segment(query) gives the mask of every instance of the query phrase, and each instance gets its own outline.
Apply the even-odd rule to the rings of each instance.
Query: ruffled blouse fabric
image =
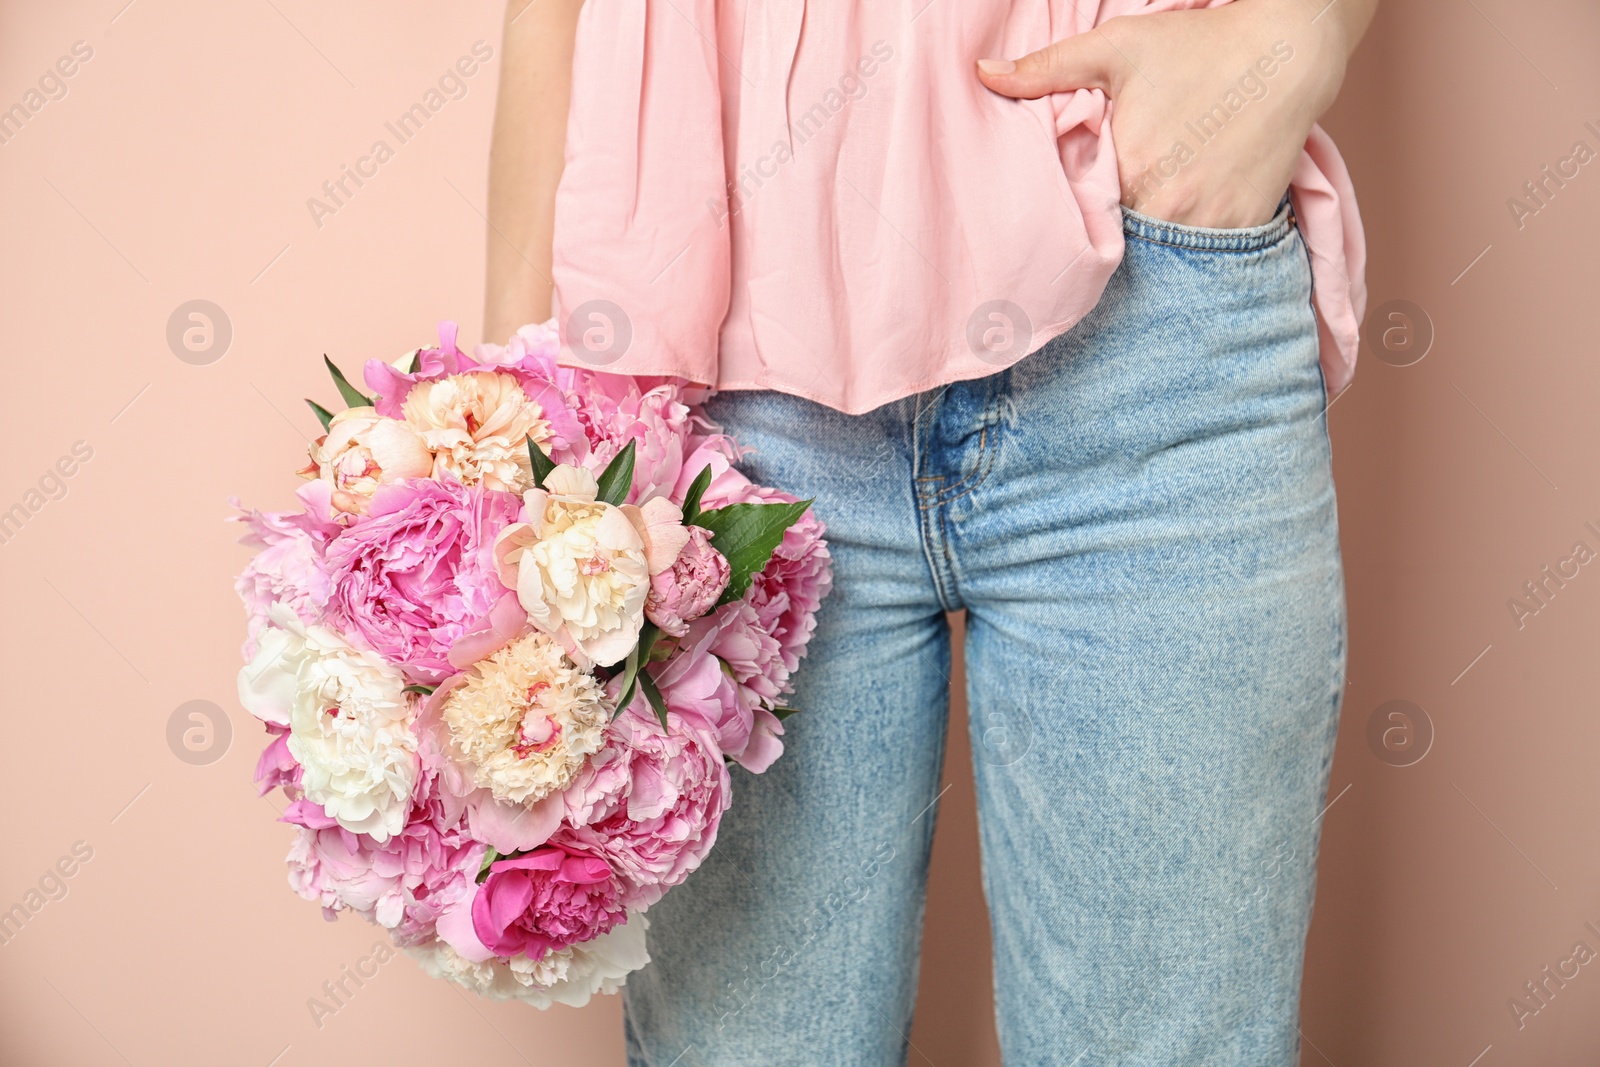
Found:
[[[937,385],[992,374],[1072,327],[1094,306],[1124,250],[1108,98],[1092,89],[1021,102],[992,94],[971,73],[978,57],[1021,55],[1120,15],[1209,6],[1207,0],[913,0],[863,3],[816,0],[586,0],[579,23],[565,171],[557,194],[553,277],[557,319],[584,328],[594,310],[627,344],[609,343],[603,369],[619,373],[676,375],[725,389],[777,389],[856,414]],[[1325,377],[1334,394],[1351,380],[1365,300],[1363,236],[1350,178],[1330,138],[1318,127],[1306,142],[1290,191],[1311,256]],[[998,309],[1019,340],[1001,353],[973,341]],[[593,354],[567,348],[562,362],[595,367]]]

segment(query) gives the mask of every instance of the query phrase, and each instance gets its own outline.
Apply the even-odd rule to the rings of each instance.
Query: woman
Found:
[[[653,962],[625,990],[632,1064],[891,1064],[905,1061],[947,708],[950,610],[967,611],[966,660],[1001,1042],[1007,1064],[1294,1065],[1299,985],[1344,662],[1344,606],[1325,418],[1327,397],[1349,382],[1363,300],[1361,231],[1347,175],[1316,119],[1331,103],[1377,0],[1240,0],[1224,6],[1121,0],[924,0],[890,3],[514,0],[508,19],[491,173],[488,338],[557,313],[571,361],[625,373],[682,375],[720,388],[708,409],[749,447],[751,477],[817,498],[837,567],[789,719],[790,758],[743,782],[708,863],[650,913]]]

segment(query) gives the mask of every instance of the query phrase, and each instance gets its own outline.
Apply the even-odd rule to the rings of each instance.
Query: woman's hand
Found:
[[[1258,225],[1271,219],[1289,183],[1310,129],[1336,96],[1348,56],[1377,6],[1372,0],[1239,0],[1216,8],[1119,17],[1015,61],[982,60],[978,76],[992,91],[1026,99],[1082,88],[1099,88],[1108,94],[1124,204],[1158,218],[1194,226],[1228,228]]]

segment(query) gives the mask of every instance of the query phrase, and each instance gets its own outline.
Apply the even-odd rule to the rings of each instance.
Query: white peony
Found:
[[[539,960],[491,958],[482,962],[469,961],[441,940],[407,950],[430,976],[447,979],[471,991],[497,1000],[518,999],[544,1010],[556,1002],[575,1007],[584,1006],[595,993],[614,994],[625,984],[627,975],[650,963],[645,936],[648,924],[643,915],[633,911],[625,923],[588,942],[553,950]]]
[[[271,625],[260,634],[256,657],[239,672],[240,704],[263,721],[289,727],[288,750],[303,769],[302,788],[307,799],[324,807],[327,815],[349,831],[368,834],[381,843],[404,827],[418,768],[415,737],[410,726],[414,716],[401,673],[374,652],[357,650],[328,627],[305,623],[281,602],[269,610]]]
[[[638,508],[621,508],[597,501],[597,481],[587,469],[560,464],[545,478],[545,489],[531,489],[524,494],[526,522],[510,525],[500,533],[495,546],[502,581],[516,592],[534,627],[555,637],[581,666],[614,664],[628,655],[639,639],[651,577],[644,533],[646,524]]]
[[[474,371],[416,384],[407,395],[402,406],[405,423],[418,433],[434,455],[433,472],[436,478],[448,473],[463,484],[519,493],[533,483],[527,447],[529,437],[541,444],[550,437],[550,427],[539,404],[529,398],[515,376],[493,371]]]

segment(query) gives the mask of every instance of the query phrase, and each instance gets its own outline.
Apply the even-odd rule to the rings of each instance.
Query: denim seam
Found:
[[[1242,254],[1268,250],[1277,246],[1298,229],[1296,216],[1287,198],[1274,218],[1262,226],[1230,231],[1213,231],[1124,214],[1123,227],[1125,236],[1152,244],[1192,251]]]
[[[1138,232],[1125,231],[1127,237],[1149,244],[1186,251],[1240,256],[1271,251],[1281,245],[1296,229],[1291,226],[1284,234],[1274,237],[1269,243],[1236,248],[1212,246],[1193,243],[1181,243],[1164,240]]]
[[[956,483],[941,488],[932,504],[942,507],[971,493],[981,486],[993,469],[998,452],[998,447],[991,447],[991,442],[998,444],[997,428],[999,424],[1001,394],[994,381],[1002,375],[991,376],[989,387],[989,398],[983,413],[983,424],[978,445],[979,454],[972,470]]]
[[[936,593],[942,609],[946,611],[957,610],[952,597],[947,566],[941,566],[941,562],[948,563],[948,558],[941,518],[937,513],[925,509],[918,512],[920,540]]]
[[[943,479],[938,475],[924,476],[916,473],[926,467],[932,450],[923,443],[923,396],[918,394],[911,424],[912,437],[910,453],[912,457],[913,493],[917,503],[918,538],[935,592],[942,608],[947,611],[952,610],[947,569],[940,566],[941,559],[949,560],[943,541],[943,529],[930,523],[930,506],[926,503],[923,489],[915,483],[930,479]],[[931,405],[926,410],[931,413],[935,408]]]

